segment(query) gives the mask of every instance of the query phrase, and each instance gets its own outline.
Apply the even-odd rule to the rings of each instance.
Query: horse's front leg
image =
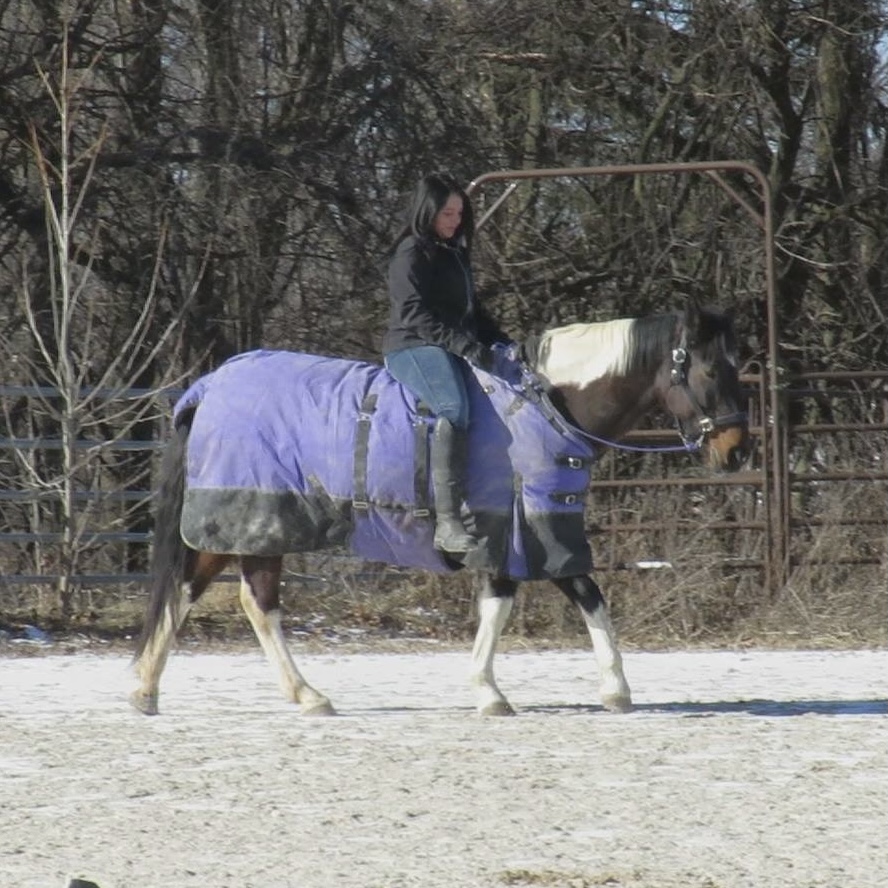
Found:
[[[240,601],[270,663],[276,668],[280,685],[287,699],[300,705],[302,713],[308,715],[331,715],[336,714],[329,699],[310,686],[299,672],[286,645],[281,625],[279,589],[282,561],[281,557],[242,556],[241,561],[242,576],[240,594]]]
[[[483,715],[513,715],[514,710],[497,686],[494,676],[493,662],[499,638],[512,610],[517,582],[510,579],[485,576],[479,595],[479,623],[473,648],[471,681],[475,691],[477,711]]]
[[[597,584],[587,574],[554,580],[559,589],[578,606],[589,632],[601,677],[600,693],[603,706],[610,711],[626,712],[632,710],[631,691],[623,673],[622,660],[616,641],[616,635],[611,622],[604,599]]]

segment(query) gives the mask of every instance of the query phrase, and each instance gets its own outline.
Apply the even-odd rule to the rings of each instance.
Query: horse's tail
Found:
[[[185,482],[186,446],[193,416],[193,410],[179,418],[172,436],[165,447],[155,508],[153,547],[150,566],[149,597],[144,623],[135,653],[136,658],[141,656],[166,618],[172,617],[174,627],[179,623],[180,590],[188,549],[181,537],[180,522],[184,500]]]

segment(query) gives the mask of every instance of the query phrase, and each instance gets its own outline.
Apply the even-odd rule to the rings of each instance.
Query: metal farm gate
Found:
[[[745,513],[703,522],[709,531],[723,531],[729,538],[724,564],[738,570],[759,570],[766,593],[772,595],[782,588],[798,563],[816,565],[818,556],[805,542],[813,528],[825,526],[854,533],[853,555],[824,554],[823,563],[888,565],[888,369],[856,372],[810,372],[784,360],[780,350],[775,274],[773,206],[768,178],[756,166],[742,161],[663,163],[501,171],[484,174],[470,184],[469,194],[494,183],[507,183],[478,221],[481,227],[514,192],[522,180],[614,176],[692,175],[705,177],[740,206],[761,233],[766,302],[766,366],[749,366],[741,377],[749,393],[750,432],[759,445],[750,468],[734,475],[698,477],[678,476],[629,480],[594,477],[595,500],[603,492],[631,488],[658,489],[676,487],[692,490],[741,488],[750,493]],[[839,516],[822,507],[824,486],[863,485],[875,506]],[[593,530],[613,538],[623,533],[654,532],[666,526],[676,526],[679,515],[643,524],[612,519],[604,505],[605,522]],[[758,187],[760,205],[754,206],[723,177],[726,172],[750,177]],[[607,546],[612,557],[603,560],[596,549],[597,567],[613,569],[656,566],[622,559],[617,546]],[[644,430],[631,433],[627,439],[661,443],[664,433]],[[755,536],[760,544],[742,547],[752,555],[737,554],[736,539],[742,533]],[[686,518],[683,526],[688,534],[701,524]],[[866,420],[842,421],[847,412]]]
[[[507,183],[477,222],[480,228],[524,180],[597,176],[702,175],[738,203],[761,233],[767,310],[767,365],[747,367],[742,378],[748,391],[751,433],[758,446],[750,468],[733,475],[714,476],[670,470],[655,477],[619,478],[615,462],[605,464],[592,483],[599,512],[589,531],[602,537],[594,546],[599,569],[654,566],[621,555],[620,535],[671,531],[670,566],[681,567],[683,544],[675,542],[701,530],[725,535],[723,565],[732,571],[754,571],[766,595],[782,589],[796,564],[816,564],[818,556],[835,563],[888,565],[888,369],[845,373],[813,371],[787,363],[780,353],[776,301],[772,205],[767,177],[747,162],[727,161],[502,171],[484,174],[470,184],[469,193],[497,183]],[[32,471],[28,485],[13,484],[36,452],[61,449],[61,441],[40,437],[10,437],[8,420],[0,447],[0,541],[0,585],[85,589],[141,582],[150,533],[145,521],[151,496],[150,471],[143,474],[144,484],[105,490],[89,484],[68,493],[44,482]],[[51,555],[70,531],[41,528],[38,507],[67,495],[72,507],[90,507],[95,526],[79,526],[83,547],[109,550],[108,569],[87,573],[68,572]],[[620,513],[619,496],[629,490],[646,489],[653,502],[667,488],[680,488],[691,504],[685,512],[645,521]],[[98,460],[138,452],[146,465],[153,463],[159,440],[76,441]],[[0,407],[5,417],[24,400],[59,397],[53,390],[34,386],[0,386]],[[842,556],[812,550],[812,530],[825,525],[852,538]],[[759,206],[753,206],[724,179],[724,172],[752,177],[759,189]],[[165,414],[174,392],[118,391],[105,394],[110,399],[158,398],[158,414]],[[704,501],[714,490],[722,493],[728,506],[717,516],[695,517],[695,501]],[[829,509],[830,491],[840,490],[860,503],[860,508]],[[629,435],[631,441],[657,443],[666,441],[663,430],[640,430]],[[130,519],[138,513],[137,529]]]

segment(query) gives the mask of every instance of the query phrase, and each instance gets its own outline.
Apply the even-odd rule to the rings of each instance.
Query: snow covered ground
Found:
[[[262,654],[174,653],[163,680],[160,717],[142,717],[125,703],[134,681],[126,656],[89,654],[0,657],[0,883],[6,888],[61,888],[67,874],[92,879],[103,888],[282,888],[470,888],[505,885],[569,888],[885,888],[888,869],[888,651],[627,653],[624,660],[637,708],[632,714],[606,714],[598,704],[592,651],[522,652],[498,657],[499,684],[520,713],[509,720],[476,717],[467,683],[468,652],[307,655],[295,653],[308,681],[330,696],[341,715],[331,719],[306,719],[282,699]]]

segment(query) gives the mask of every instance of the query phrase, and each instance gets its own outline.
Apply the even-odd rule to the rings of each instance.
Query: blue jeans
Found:
[[[392,376],[408,389],[438,417],[447,418],[456,428],[467,429],[469,422],[469,401],[463,374],[462,359],[437,346],[418,346],[399,350],[385,356],[385,366]]]

